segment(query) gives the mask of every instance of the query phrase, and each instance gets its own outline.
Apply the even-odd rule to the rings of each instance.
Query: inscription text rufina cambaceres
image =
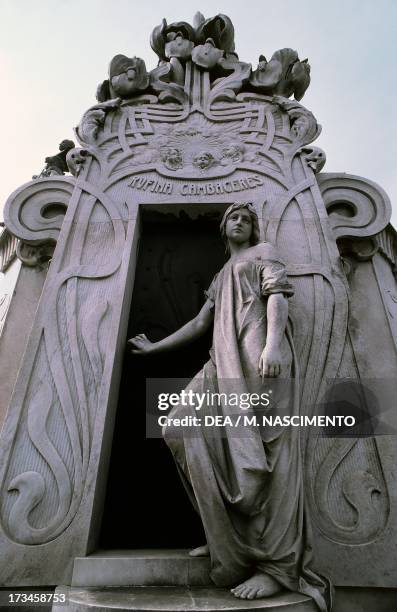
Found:
[[[222,194],[249,190],[263,185],[264,181],[258,174],[253,175],[243,178],[228,180],[222,180],[207,182],[187,182],[176,185],[181,196],[209,195]],[[140,176],[135,176],[129,185],[130,187],[141,190],[151,192],[170,195],[174,192],[175,183],[148,178]]]

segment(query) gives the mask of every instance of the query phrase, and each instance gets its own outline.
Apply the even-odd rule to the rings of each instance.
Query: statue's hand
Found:
[[[281,374],[282,357],[280,349],[277,347],[269,347],[266,345],[261,355],[259,362],[259,373],[262,378],[267,377],[277,377]]]
[[[145,334],[138,334],[138,335],[128,340],[128,344],[133,348],[131,350],[132,354],[142,355],[143,356],[147,355],[152,351],[154,344],[147,338]]]

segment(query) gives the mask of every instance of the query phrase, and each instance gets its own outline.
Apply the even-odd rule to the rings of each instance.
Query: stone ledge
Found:
[[[194,588],[174,587],[145,587],[123,588],[89,588],[57,587],[56,593],[66,593],[69,604],[54,605],[51,612],[85,612],[89,609],[93,612],[122,611],[145,612],[248,612],[252,611],[261,612],[318,612],[317,607],[311,599],[303,595],[289,592],[270,598],[252,601],[235,599],[227,589],[223,589],[199,587]]]
[[[71,586],[76,587],[97,587],[160,586],[207,586],[212,584],[209,575],[209,558],[204,557],[198,558],[190,557],[186,550],[123,550],[119,551],[99,551],[87,557],[75,557]]]

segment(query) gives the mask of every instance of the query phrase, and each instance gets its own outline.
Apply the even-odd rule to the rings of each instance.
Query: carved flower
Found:
[[[196,30],[196,38],[197,42],[206,42],[210,37],[214,42],[214,46],[222,50],[227,54],[234,53],[234,27],[229,17],[223,14],[219,14],[214,17],[205,20],[203,16],[201,15],[200,23]]]
[[[114,95],[123,98],[129,98],[137,91],[146,89],[149,83],[149,79],[145,63],[141,58],[129,58],[121,54],[115,56],[110,63],[109,72],[111,91]]]
[[[164,18],[159,26],[155,27],[151,35],[150,43],[152,48],[159,58],[164,61],[172,57],[180,57],[182,56],[172,54],[170,55],[167,54],[167,45],[179,35],[185,40],[195,42],[195,32],[191,25],[186,22],[175,22],[168,25],[166,20]],[[173,47],[171,44],[171,50]],[[190,53],[188,57],[190,58]]]
[[[310,83],[310,66],[307,59],[296,62],[293,66],[291,72],[291,78],[293,85],[294,92],[294,96],[297,101],[301,100]]]
[[[223,56],[223,51],[217,48],[213,40],[209,38],[206,40],[205,44],[195,47],[192,52],[192,59],[195,64],[199,66],[208,70],[214,67]]]
[[[168,36],[169,42],[166,43],[165,48],[165,54],[168,59],[174,57],[180,59],[187,60],[191,58],[192,50],[194,46],[193,42],[183,37],[181,32],[175,33],[171,32]]]
[[[282,96],[287,98],[294,94],[296,100],[300,100],[303,96],[310,83],[310,66],[306,60],[300,61],[297,52],[289,48],[284,48],[275,52],[268,63],[263,55],[260,56],[257,70],[252,73],[250,80],[251,85],[263,92],[269,95],[274,94]]]

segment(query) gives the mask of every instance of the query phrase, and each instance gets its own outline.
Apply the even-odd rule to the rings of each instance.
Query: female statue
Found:
[[[329,591],[327,581],[309,569],[310,552],[308,527],[304,511],[302,472],[298,431],[296,427],[244,428],[244,432],[224,427],[221,435],[215,428],[201,427],[191,435],[180,434],[180,428],[169,426],[163,432],[165,440],[172,452],[185,487],[202,520],[208,544],[189,553],[196,556],[209,554],[211,559],[211,578],[217,586],[235,586],[230,590],[237,598],[252,599],[271,596],[283,588],[304,593],[312,597],[322,612],[329,610]],[[231,389],[252,393],[260,389],[264,378],[270,383],[281,377],[291,392],[280,394],[280,404],[275,403],[275,410],[288,410],[289,415],[298,414],[298,374],[289,324],[287,298],[294,294],[276,247],[267,242],[260,243],[258,219],[253,207],[247,203],[235,203],[227,209],[220,226],[230,258],[213,280],[206,294],[207,300],[197,316],[174,333],[158,342],[151,343],[143,333],[129,340],[134,354],[145,355],[180,347],[200,336],[214,323],[213,342],[209,360],[189,384],[187,390],[204,393],[209,390],[220,394]],[[169,414],[169,418],[196,413],[194,407],[178,405]],[[227,415],[230,407],[223,405],[214,412]],[[212,413],[213,407],[205,406],[207,415]]]

